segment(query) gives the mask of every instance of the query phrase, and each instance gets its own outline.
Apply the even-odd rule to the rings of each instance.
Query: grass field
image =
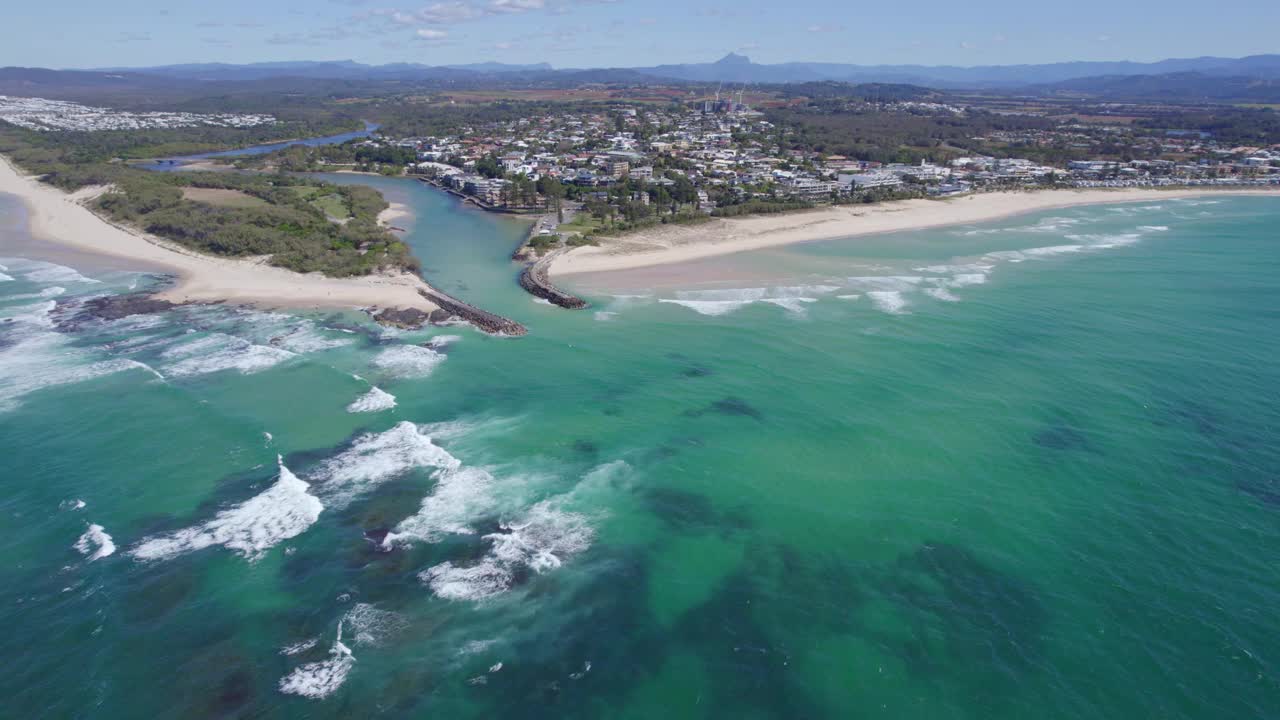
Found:
[[[332,219],[339,220],[345,220],[351,217],[350,211],[341,195],[334,193],[325,193],[323,189],[306,186],[295,186],[288,188],[298,195],[300,199],[308,202],[313,206],[319,209]]]
[[[588,212],[578,212],[570,222],[560,225],[557,230],[564,233],[579,233],[583,235],[587,235],[602,228],[604,222],[596,218]]]
[[[346,219],[351,216],[349,210],[342,197],[337,194],[327,194],[311,198],[310,203],[321,210],[327,215],[332,218],[339,219]]]

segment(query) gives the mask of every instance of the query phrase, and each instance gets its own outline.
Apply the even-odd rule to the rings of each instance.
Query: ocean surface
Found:
[[[21,204],[0,195],[0,553],[0,688],[4,718],[1277,718],[1280,698],[1280,200],[1230,197],[1058,210],[987,224],[802,245],[689,266],[573,279],[593,307],[573,313],[535,301],[517,289],[509,256],[525,228],[408,181],[336,175],[340,181],[372,183],[417,213],[406,234],[433,284],[530,327],[527,338],[491,338],[462,325],[405,333],[376,327],[356,313],[292,314],[208,306],[106,322],[83,317],[86,299],[150,287],[161,279],[91,262],[46,263],[31,255]]]

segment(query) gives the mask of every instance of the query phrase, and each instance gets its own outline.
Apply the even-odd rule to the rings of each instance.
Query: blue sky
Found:
[[[0,65],[59,67],[137,66],[186,62],[245,62],[314,59],[451,64],[494,60],[513,63],[548,62],[557,67],[599,67],[711,61],[733,50],[760,62],[808,61],[977,65],[1128,59],[1141,61],[1203,55],[1237,56],[1280,51],[1275,28],[1280,26],[1280,2],[1225,0],[1209,5],[1182,0],[1153,1],[1077,0],[1049,5],[1018,0],[918,0],[895,2],[635,0],[270,0],[114,0],[107,2],[27,2],[19,12],[7,11],[0,27]]]

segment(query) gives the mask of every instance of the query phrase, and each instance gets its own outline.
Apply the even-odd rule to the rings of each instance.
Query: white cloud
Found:
[[[533,10],[539,10],[545,8],[545,0],[489,0],[485,10],[490,13],[495,14],[514,14],[521,13]]]
[[[420,19],[426,22],[443,24],[461,22],[474,19],[483,16],[482,12],[469,3],[457,0],[446,2],[436,2],[421,9],[416,14]]]
[[[822,33],[839,32],[843,30],[843,26],[833,25],[816,24],[808,26],[807,31],[811,33]]]
[[[448,33],[445,31],[432,28],[421,28],[415,31],[415,35],[420,39],[431,41],[437,41],[442,40],[448,37]]]

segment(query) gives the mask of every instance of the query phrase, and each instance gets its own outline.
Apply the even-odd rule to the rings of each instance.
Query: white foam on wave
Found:
[[[318,498],[309,493],[309,484],[296,477],[278,456],[278,480],[265,491],[241,504],[220,512],[210,521],[166,535],[144,540],[129,553],[139,560],[161,560],[220,544],[250,560],[256,560],[277,543],[299,535],[315,523],[324,507]]]
[[[301,665],[288,675],[280,680],[278,687],[281,693],[298,695],[312,699],[322,699],[330,695],[343,685],[355,664],[355,659],[351,651],[342,641],[342,624],[339,623],[337,637],[329,652],[330,657],[325,660]]]
[[[83,555],[88,556],[88,561],[91,562],[111,555],[116,551],[116,547],[111,536],[105,532],[101,525],[90,524],[86,530],[74,544],[74,548]]]
[[[985,284],[987,281],[987,275],[983,273],[961,273],[955,275],[949,280],[942,281],[946,286],[954,288]]]
[[[83,275],[71,268],[51,263],[31,261],[31,269],[24,272],[24,278],[29,281],[39,283],[78,283],[97,284],[101,282]]]
[[[593,319],[597,321],[606,322],[611,321],[617,317],[618,313],[613,311],[596,311],[593,315]]]
[[[523,566],[540,573],[560,567],[567,558],[588,548],[595,533],[584,515],[560,509],[553,501],[544,501],[532,507],[521,520],[500,525],[502,531],[483,536],[491,545],[489,552],[475,565],[460,567],[447,560],[420,573],[419,577],[439,597],[452,600],[486,600],[507,591],[513,583],[516,574]]]
[[[863,295],[855,293],[856,294],[845,294],[834,296],[838,299],[851,301],[860,299]]]
[[[908,303],[901,291],[868,291],[866,294],[876,307],[883,312],[890,314],[905,314]]]
[[[355,400],[346,407],[347,412],[354,413],[378,412],[391,409],[396,407],[396,397],[375,386]]]
[[[318,636],[283,646],[279,651],[280,654],[286,656],[293,656],[309,650],[318,645],[320,639]]]
[[[794,297],[792,298],[763,298],[761,302],[775,305],[797,314],[802,314],[806,311],[804,305],[817,302],[817,298],[801,297]]]
[[[1169,230],[1169,226],[1146,225],[1142,225],[1144,226],[1139,226],[1138,230],[1145,232],[1164,232]]]
[[[1061,245],[1038,247],[1021,250],[996,251],[987,253],[984,257],[989,259],[1014,263],[1018,263],[1033,259],[1083,251],[1084,246],[1079,244],[1065,244]]]
[[[748,305],[759,302],[775,305],[796,313],[804,313],[803,305],[818,301],[811,295],[820,295],[840,290],[839,286],[827,285],[802,285],[767,288],[743,288],[678,291],[675,298],[660,299],[659,302],[683,306],[703,315],[716,316],[728,314]]]
[[[383,433],[371,433],[358,437],[348,449],[325,461],[308,476],[315,485],[315,491],[331,505],[343,506],[362,493],[414,468],[427,468],[453,470],[461,466],[461,461],[433,443],[431,438],[411,422],[403,421]]]
[[[354,644],[375,646],[380,645],[391,636],[401,632],[409,626],[405,617],[397,613],[380,609],[369,603],[357,603],[343,617],[341,624],[350,630]]]
[[[2,272],[0,272],[0,282],[5,282],[14,281],[13,277]]]
[[[1076,225],[1082,221],[1078,218],[1066,217],[1048,217],[1041,219],[1032,225],[1009,229],[1010,232],[1054,233]]]
[[[144,370],[162,378],[154,369],[142,363],[128,359],[97,360],[90,352],[69,346],[67,337],[52,330],[54,324],[51,315],[57,304],[50,300],[36,304],[0,309],[0,316],[12,321],[0,326],[12,344],[0,349],[0,412],[9,411],[18,407],[23,396],[44,388],[82,382],[133,369]]]
[[[313,353],[350,345],[354,342],[352,339],[327,337],[312,324],[307,322],[298,325],[287,332],[283,335],[273,338],[273,343],[295,353]]]
[[[914,267],[913,270],[933,275],[944,275],[962,273],[987,273],[994,269],[995,265],[980,263],[963,263],[959,264],[941,264],[918,267]]]
[[[959,302],[960,298],[952,293],[947,289],[943,287],[933,287],[924,289],[925,293],[939,300],[949,302]]]
[[[921,276],[869,276],[849,277],[846,281],[848,287],[866,291],[891,291],[904,292],[913,290],[927,278]]]
[[[194,376],[229,370],[235,370],[243,374],[259,372],[296,357],[295,353],[278,348],[254,344],[240,338],[220,333],[213,333],[199,339],[172,347],[162,353],[163,358],[175,361],[166,366],[167,373],[174,376]]]
[[[474,535],[470,525],[477,517],[495,510],[498,503],[495,490],[496,479],[487,469],[475,467],[441,468],[432,475],[436,482],[430,494],[423,499],[417,512],[398,523],[393,531],[384,538],[383,545],[388,548],[413,541],[436,542],[448,534]]]
[[[426,347],[430,348],[434,350],[444,348],[462,340],[462,336],[456,335],[440,335],[431,338],[425,343]]]
[[[377,367],[388,372],[394,376],[404,378],[419,378],[429,376],[438,365],[445,361],[446,356],[429,348],[415,345],[397,345],[384,350],[374,357],[373,364]]]
[[[1093,250],[1110,249],[1135,244],[1141,240],[1141,233],[1119,233],[1114,234],[1072,235],[1065,236],[1070,240],[1081,244],[1084,250]]]
[[[742,289],[714,289],[677,292],[674,299],[660,299],[659,302],[680,305],[703,315],[714,316],[725,315],[765,297],[767,292],[767,288],[744,288]]]
[[[659,299],[661,303],[673,304],[688,308],[700,314],[710,316],[718,316],[727,314],[751,304],[752,300],[736,301],[707,301],[671,299]]]

